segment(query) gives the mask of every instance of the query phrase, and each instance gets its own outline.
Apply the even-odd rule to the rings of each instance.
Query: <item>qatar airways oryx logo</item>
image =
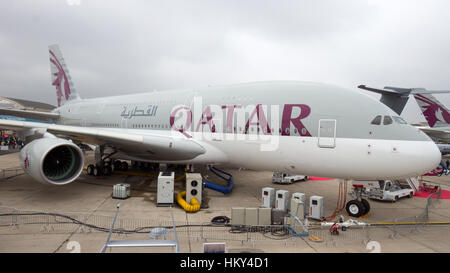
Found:
[[[24,160],[24,167],[25,169],[29,168],[29,159],[27,154],[26,157]]]
[[[417,100],[421,102],[422,103],[419,103],[422,109],[423,114],[425,117],[430,127],[434,127],[434,125],[438,122],[440,122],[450,124],[450,115],[447,111],[446,109],[441,106],[436,102],[430,98],[420,94],[416,94],[418,95],[414,95],[416,99]]]
[[[65,72],[63,67],[53,52],[50,50],[49,52],[51,56],[50,61],[57,70],[57,72],[53,73],[52,74],[52,78],[53,82],[52,83],[56,88],[57,92],[57,96],[58,106],[61,106],[62,96],[63,96],[63,92],[62,87],[64,90],[64,96],[65,100],[68,100],[71,92],[69,83],[68,78]]]
[[[281,110],[279,105],[265,105],[261,104],[253,105],[209,105],[203,106],[202,97],[195,97],[191,108],[185,105],[178,105],[172,109],[170,117],[170,125],[173,131],[177,131],[188,137],[200,138],[214,141],[229,140],[243,140],[261,144],[261,150],[270,151],[278,148],[279,140],[279,136],[288,136],[295,135],[307,137],[311,137],[310,133],[303,123],[303,119],[307,118],[311,112],[311,108],[305,104],[285,104]]]

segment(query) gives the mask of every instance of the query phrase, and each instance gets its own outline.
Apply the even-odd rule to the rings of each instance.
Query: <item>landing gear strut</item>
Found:
[[[361,185],[353,185],[354,189],[353,193],[354,197],[357,197],[353,200],[349,201],[346,205],[346,210],[348,214],[352,217],[359,217],[368,214],[370,211],[370,206],[369,202],[365,199],[362,198],[364,189]]]
[[[103,175],[108,176],[112,174],[113,170],[113,168],[115,169],[117,160],[112,165],[113,162],[110,157],[117,152],[114,149],[106,148],[103,146],[97,146],[95,150],[95,156],[96,164],[91,164],[87,166],[87,170],[86,171],[88,175],[98,176],[102,176]],[[121,162],[124,164],[119,167],[128,169],[128,164],[125,162]],[[107,150],[108,154],[106,154],[105,150]]]

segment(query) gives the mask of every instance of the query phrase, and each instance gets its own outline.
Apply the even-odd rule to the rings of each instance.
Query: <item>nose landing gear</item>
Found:
[[[353,200],[349,201],[346,205],[346,210],[350,217],[359,217],[368,214],[370,211],[370,206],[369,202],[365,199],[362,198],[364,189],[362,185],[353,185],[354,189],[353,193],[354,197],[357,197]]]

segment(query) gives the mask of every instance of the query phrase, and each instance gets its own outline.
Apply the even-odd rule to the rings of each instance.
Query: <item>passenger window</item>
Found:
[[[393,118],[396,123],[403,124],[407,124],[407,122],[403,119],[402,118],[397,116],[393,116]]]
[[[380,125],[381,123],[382,116],[380,115],[376,116],[372,121],[371,124],[374,125]]]
[[[389,116],[384,116],[383,124],[385,125],[389,125],[393,123],[393,121],[391,117]]]

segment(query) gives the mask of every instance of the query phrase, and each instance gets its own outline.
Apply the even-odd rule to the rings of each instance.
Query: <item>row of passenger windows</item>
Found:
[[[119,128],[119,124],[99,123],[92,123],[91,126],[102,127],[117,128]]]
[[[158,124],[132,124],[132,128],[160,128],[167,129],[171,127],[167,124],[162,124],[164,125]]]
[[[144,128],[165,129],[169,129],[171,125],[165,124],[161,125],[145,124],[132,124],[132,128]],[[253,125],[248,128],[248,132],[255,132],[260,133],[261,131],[264,133],[268,133],[268,129],[264,129],[260,130],[260,127],[255,128]],[[296,134],[300,134],[296,127],[292,130],[289,129],[291,128],[285,128],[285,133],[288,134],[292,133]],[[234,126],[233,129],[234,133],[243,132],[244,132],[244,128],[242,127],[238,127]],[[306,134],[307,132],[305,128],[303,128],[301,134]],[[279,134],[281,134],[283,129],[279,128],[278,127]],[[274,127],[273,129],[272,127],[270,132],[275,133]],[[184,130],[183,126],[181,126],[180,130]],[[205,125],[208,129],[210,128],[209,127]],[[224,127],[224,133],[225,131],[226,127],[225,129]]]
[[[383,125],[389,125],[393,123],[394,121],[399,124],[407,124],[405,120],[404,121],[401,117],[395,116],[387,116],[387,115],[382,118],[382,115],[378,115],[372,120],[371,124],[374,125],[381,125],[382,120],[383,118]]]

